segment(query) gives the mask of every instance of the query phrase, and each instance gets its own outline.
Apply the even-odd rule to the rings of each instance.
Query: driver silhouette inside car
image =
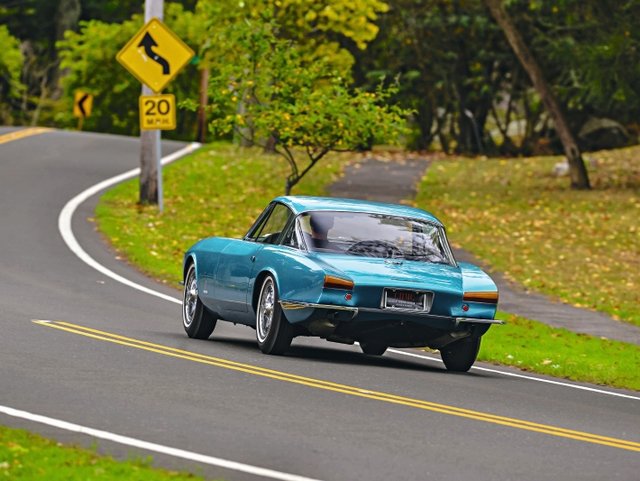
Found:
[[[324,249],[331,248],[331,244],[328,239],[328,231],[333,225],[333,218],[329,216],[316,214],[310,216],[311,243],[314,248],[319,248]]]

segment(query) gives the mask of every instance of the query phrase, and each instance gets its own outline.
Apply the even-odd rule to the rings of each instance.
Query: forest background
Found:
[[[249,19],[261,19],[267,11],[277,37],[297,48],[308,66],[320,61],[351,88],[374,94],[381,84],[394,87],[382,101],[411,113],[402,141],[407,148],[418,150],[435,149],[466,154],[509,155],[549,154],[562,152],[560,140],[541,98],[482,0],[337,0],[318,2],[307,0],[184,0],[165,3],[165,22],[198,53],[193,62],[168,87],[184,105],[199,100],[203,74],[213,81],[224,68],[238,43],[234,33]],[[94,111],[83,127],[88,130],[133,135],[139,134],[137,103],[141,85],[115,61],[115,54],[143,23],[143,2],[130,0],[1,0],[0,9],[0,123],[7,125],[45,125],[73,128],[72,104],[74,91],[80,88],[95,95]],[[509,0],[502,3],[539,64],[561,106],[582,150],[593,150],[637,143],[640,129],[637,113],[640,108],[640,31],[636,27],[640,12],[640,1],[568,0]],[[193,106],[180,112],[178,129],[164,136],[191,140],[198,136],[198,114]],[[209,140],[226,135],[221,129],[211,128],[206,134]]]

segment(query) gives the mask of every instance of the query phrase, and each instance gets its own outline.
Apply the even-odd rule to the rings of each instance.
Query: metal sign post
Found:
[[[157,202],[159,211],[163,212],[163,198],[162,179],[161,156],[161,130],[141,130],[140,137],[141,141],[140,164],[141,169],[140,178],[140,202]],[[153,18],[163,19],[163,0],[145,0],[145,24]],[[142,89],[142,95],[150,95],[153,93],[151,89],[143,84]]]
[[[157,106],[160,116],[152,113],[141,113],[140,196],[140,203],[157,203],[159,210],[163,211],[160,129],[175,128],[175,119],[169,116],[170,113],[175,114],[175,99],[170,95],[172,102],[164,95],[151,95],[160,94],[162,90],[194,56],[193,50],[162,22],[163,12],[163,0],[145,0],[145,24],[116,55],[116,59],[122,65],[143,84],[140,102],[149,102]],[[155,125],[149,122],[149,117],[153,117]]]

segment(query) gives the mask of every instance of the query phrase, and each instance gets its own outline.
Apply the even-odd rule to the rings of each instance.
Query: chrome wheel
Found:
[[[198,298],[197,280],[195,274],[195,269],[191,267],[188,274],[184,289],[183,308],[183,321],[185,328],[190,327],[193,322],[195,317]]]
[[[269,333],[273,323],[275,303],[275,292],[274,283],[271,277],[267,277],[263,285],[261,290],[258,304],[257,323],[256,328],[258,341],[264,343]]]
[[[294,336],[294,330],[292,326],[285,317],[279,304],[278,289],[275,279],[271,274],[267,274],[264,279],[260,288],[258,300],[256,307],[256,336],[259,347],[264,354],[283,354],[289,347]]]
[[[191,264],[188,269],[185,279],[182,309],[183,327],[190,338],[203,339],[207,339],[214,330],[217,320],[217,314],[207,309],[200,300],[199,295],[195,265]]]

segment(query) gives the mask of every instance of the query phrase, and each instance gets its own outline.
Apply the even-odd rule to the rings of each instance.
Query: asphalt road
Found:
[[[570,480],[640,480],[640,394],[571,383],[551,383],[514,375],[517,371],[481,365],[467,374],[448,374],[437,360],[409,356],[400,352],[373,359],[361,354],[358,348],[311,339],[296,339],[288,356],[265,356],[258,351],[252,329],[220,323],[209,341],[188,340],[182,328],[179,305],[127,287],[89,267],[67,248],[58,230],[58,215],[69,199],[102,180],[138,166],[138,139],[94,134],[53,131],[0,143],[0,405],[206,456],[274,470],[272,477],[216,466],[98,439],[99,450],[120,456],[153,454],[156,464],[229,480],[286,479],[286,473],[322,480],[464,480]],[[124,277],[176,298],[177,292],[147,279],[115,258],[96,232],[91,220],[95,196],[80,206],[71,223],[79,243],[95,260]],[[62,441],[91,445],[96,438],[0,413],[0,424],[31,429]],[[178,150],[184,144],[164,143],[164,154]],[[56,323],[37,323],[33,320],[50,320]]]

